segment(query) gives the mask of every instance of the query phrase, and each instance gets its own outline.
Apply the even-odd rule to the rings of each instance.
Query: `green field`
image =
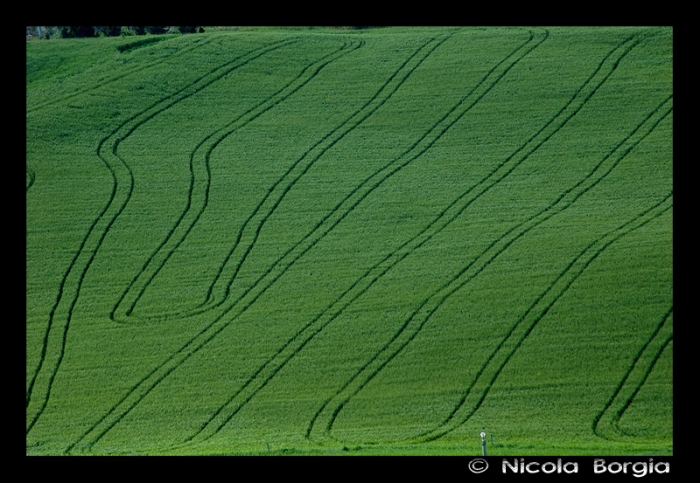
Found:
[[[490,455],[671,455],[673,451],[673,229],[673,75],[672,28],[258,28],[160,36],[159,41],[132,44],[136,37],[26,41],[26,454],[376,454],[481,455],[480,431],[486,431]]]

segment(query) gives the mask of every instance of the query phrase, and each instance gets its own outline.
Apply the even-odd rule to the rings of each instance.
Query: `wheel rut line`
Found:
[[[92,443],[96,443],[110,429],[140,402],[154,387],[188,358],[199,350],[232,322],[240,313],[248,308],[265,291],[263,290],[244,306],[228,323],[216,325],[220,320],[239,304],[235,303],[228,307],[211,323],[186,343],[178,350],[173,353],[161,364],[152,370],[149,374],[133,387],[104,415],[89,429],[81,437],[79,442],[83,441],[88,435],[93,434]],[[144,392],[133,396],[138,388],[144,388]],[[110,415],[119,412],[115,417],[110,419]],[[136,401],[127,401],[135,397]],[[252,286],[246,293],[251,292]],[[111,422],[106,422],[108,418]],[[69,452],[71,448],[66,450]]]
[[[229,297],[229,292],[232,281],[228,285],[224,294],[217,300],[212,300],[214,286],[221,276],[225,265],[225,261],[219,268],[214,280],[210,286],[204,301],[200,305],[196,307],[196,313],[200,313],[214,309],[224,304]],[[243,231],[241,230],[234,246],[234,248],[225,259],[228,260],[240,241]],[[256,209],[256,212],[262,205],[267,197],[281,180],[281,178],[268,192],[263,200]],[[345,53],[349,53],[353,50],[363,47],[366,41],[359,41],[353,47],[351,51]],[[231,279],[233,280],[237,274],[240,267],[240,263]],[[252,219],[255,214],[255,212],[246,220],[246,224]],[[314,76],[326,65],[324,64],[323,66],[319,67]],[[256,239],[259,232],[259,228],[256,233]],[[285,176],[292,170],[289,169]]]
[[[654,329],[647,340],[640,348],[610,397],[602,409],[594,418],[592,425],[592,431],[596,436],[606,439],[610,439],[623,434],[618,425],[620,419],[631,403],[638,392],[645,383],[661,354],[672,338],[672,327],[666,325],[673,313],[673,305],[671,305]],[[633,387],[632,392],[625,397],[621,394],[630,384],[630,380],[634,377],[634,373],[644,370],[644,373],[637,383],[632,383]],[[665,337],[665,339],[649,362],[644,367],[643,359],[648,357],[653,350],[653,345]],[[613,410],[613,405],[618,406],[617,410]],[[667,337],[665,331],[670,333]],[[600,430],[603,425],[605,430]]]
[[[229,136],[288,98],[310,81],[328,64],[341,56],[361,47],[362,43],[355,41],[350,44],[345,43],[338,49],[306,65],[298,76],[267,98],[251,108],[223,127],[205,137],[190,155],[190,190],[187,204],[176,223],[159,246],[146,261],[140,273],[135,277],[117,302],[110,315],[113,320],[119,319],[119,323],[128,323],[165,320],[175,317],[185,317],[201,313],[205,310],[192,310],[138,317],[133,315],[134,308],[152,281],[185,239],[204,212],[208,204],[208,198],[210,178],[209,161],[211,154],[218,145]],[[204,186],[195,193],[195,156],[204,158],[197,163],[199,174],[204,180]],[[195,197],[200,199],[199,206],[192,219],[187,221],[185,226],[181,228],[187,215],[192,211],[192,201]],[[119,308],[123,305],[127,305],[126,310]],[[315,68],[310,75],[306,72]],[[176,233],[179,229],[185,233]],[[349,44],[350,49],[346,50]]]
[[[619,228],[596,240],[580,253],[535,301],[528,310],[516,323],[489,357],[477,374],[460,401],[440,427],[424,434],[421,441],[431,441],[443,436],[468,420],[480,406],[500,372],[524,340],[549,309],[568,288],[589,264],[594,259],[610,244],[628,232],[646,223],[653,218],[643,218],[655,210],[653,217],[658,216],[670,207],[671,193],[666,198]],[[570,271],[583,255],[590,251],[606,237],[613,237],[603,247],[593,252],[592,257],[556,297],[532,323],[502,363],[497,369],[491,380],[483,391],[482,395],[470,413],[457,424],[445,430],[444,428],[450,424],[451,420],[462,407],[473,389],[496,356],[513,336],[516,330],[521,330],[522,323],[546,295],[550,294],[556,284]],[[629,151],[645,138],[670,113],[670,109],[664,112],[662,108],[668,103],[670,97],[658,107],[639,125],[627,139],[638,133],[639,129],[643,124],[648,123],[647,131],[623,149],[624,140],[612,151],[611,156],[616,151],[620,150],[619,159],[610,167],[606,168],[607,172],[592,185],[588,186],[577,198],[586,192],[606,176]],[[657,115],[656,119],[649,121],[653,114]],[[633,226],[641,219],[643,220],[639,226]],[[669,204],[667,208],[662,207],[664,203]],[[595,168],[600,167],[601,163]]]
[[[420,59],[419,64],[411,67],[409,72],[401,79],[399,85],[395,86],[384,99],[380,100],[380,104],[373,107],[372,111],[364,114],[359,111],[352,115],[350,119],[357,116],[358,113],[362,114],[361,119],[349,128],[353,129],[368,117],[390,97],[404,82],[410,73],[417,68],[427,55],[422,59]],[[396,77],[403,67],[405,67],[411,59],[437,39],[433,38],[428,40],[425,44],[415,51],[413,55],[397,70],[379,91],[365,105],[365,107],[370,105],[386,87],[392,79]],[[230,324],[234,319],[254,303],[258,297],[262,295],[266,289],[280,277],[284,273],[282,272],[275,275],[265,288],[260,292],[239,311],[226,325]],[[253,287],[248,290],[241,299],[251,291],[266,276],[271,273],[269,268],[258,280]],[[442,40],[438,40],[436,44],[429,48],[428,55],[447,39],[450,36],[444,36]],[[207,342],[217,334],[226,327],[218,329]],[[300,256],[298,254],[292,262],[297,260]],[[194,350],[197,351],[203,346],[199,346]],[[344,136],[349,130],[342,134]],[[328,147],[324,148],[325,151]]]
[[[229,280],[222,289],[223,293],[219,298],[218,306],[229,298],[231,288],[240,269],[253,249],[262,228],[290,190],[297,182],[323,154],[336,144],[374,113],[378,109],[402,86],[405,81],[427,56],[446,40],[449,36],[433,37],[420,47],[393,73],[379,90],[358,110],[303,154],[299,159],[270,189],[265,197],[246,221],[246,225],[241,229],[236,243],[228,255],[217,275],[217,279],[225,278]],[[248,225],[261,211],[265,203],[273,205],[260,215],[256,227],[248,230],[248,238],[253,238],[247,244],[237,262],[232,262],[229,276],[224,278],[223,272],[237,249]],[[254,286],[258,284],[284,256],[255,281]],[[271,197],[278,186],[281,186],[276,199]],[[292,178],[286,185],[281,185],[288,177]],[[293,177],[292,174],[295,169],[300,172]]]
[[[388,88],[391,83],[412,60],[426,48],[430,48],[430,44],[435,42],[437,38],[431,38],[414,52],[388,79],[380,89],[361,107],[335,128],[329,132],[304,153],[268,190],[265,196],[248,217],[239,231],[234,245],[221,265],[208,293],[207,298],[202,306],[203,310],[196,312],[209,311],[221,307],[229,297],[231,287],[243,263],[252,249],[264,223],[276,208],[293,185],[310,167],[322,155],[381,106],[404,82],[407,75],[394,86]],[[241,240],[246,233],[246,229],[268,200],[275,190],[306,158],[310,158],[302,172],[293,180],[291,185],[281,188],[283,192],[277,199],[270,202],[274,205],[265,213],[258,218],[262,218],[254,229],[248,230],[249,237],[253,238],[253,242],[248,244],[242,257],[234,264],[228,264],[240,244]],[[217,301],[211,304],[210,300],[214,285],[222,278],[227,264],[233,272]],[[232,304],[237,304],[269,274],[269,268]],[[393,89],[384,98],[380,98],[382,92],[389,89]],[[408,74],[413,70],[418,66],[413,66]],[[311,153],[318,151],[315,155]],[[229,309],[223,308],[225,312]]]
[[[26,110],[27,114],[42,110],[46,108],[91,92],[123,78],[155,66],[161,65],[175,57],[212,43],[215,39],[205,39],[196,44],[166,55],[160,61],[142,65],[136,65],[127,71],[110,78],[86,87],[74,92],[55,99],[48,100],[31,107]]]
[[[645,385],[648,378],[662,354],[673,339],[673,333],[671,332],[663,342],[658,350],[654,355],[652,360],[644,374],[642,380],[639,385],[636,386],[632,394],[625,402],[624,406],[619,411],[615,413],[614,424],[615,430],[622,435],[627,437],[631,436],[619,427],[619,422],[622,417],[634,400],[641,388]]]
[[[540,295],[527,311],[511,329],[481,368],[458,404],[449,416],[447,420],[437,428],[418,436],[418,441],[428,442],[436,440],[452,431],[468,420],[480,408],[496,379],[515,353],[539,322],[593,261],[610,245],[626,234],[642,226],[670,209],[670,195],[645,212],[593,242],[575,259],[567,267],[548,288],[544,293]],[[474,389],[484,376],[489,364],[497,366],[487,382],[483,382],[485,386],[473,407],[464,411],[464,405]],[[539,304],[539,312],[529,325],[523,323]],[[556,295],[552,296],[555,285],[561,281],[563,287]],[[459,422],[452,423],[459,410],[468,414],[461,416]],[[548,295],[554,299],[547,302],[541,302]],[[499,354],[502,360],[498,363],[494,361]],[[588,259],[583,259],[583,255],[588,255]],[[517,331],[522,332],[518,339]],[[573,275],[569,272],[577,270]],[[509,342],[513,346],[508,349]],[[563,279],[568,275],[570,279]],[[669,205],[664,207],[664,203]]]
[[[340,401],[330,415],[326,425],[325,436],[327,437],[333,422],[344,405],[368,383],[381,369],[410,343],[430,317],[449,296],[479,274],[495,257],[510,246],[514,241],[536,225],[531,226],[510,240],[493,255],[489,255],[489,251],[495,247],[511,233],[534,219],[538,224],[553,216],[554,211],[549,212],[545,209],[529,220],[513,228],[494,242],[475,260],[468,265],[449,283],[440,288],[415,311],[383,349],[376,353],[338,393],[333,399]],[[619,59],[613,58],[610,72],[602,75],[602,79],[587,93],[582,96],[582,102],[572,108],[570,113],[566,114],[564,122],[555,128],[554,132],[543,135],[544,138],[527,151],[525,158],[537,149],[562,127],[570,119],[575,115],[606,80],[616,68],[619,62],[637,43],[628,38],[616,47],[611,53],[622,48]],[[385,361],[375,363],[381,353],[390,353],[389,349],[399,336],[406,331],[411,321],[422,319],[422,322],[411,324],[413,326],[418,325],[404,343],[395,343],[400,346],[391,354],[384,357]],[[468,271],[480,258],[483,264],[467,276]],[[604,62],[610,57],[609,53],[591,77],[587,80],[586,84],[596,76]],[[570,204],[592,186],[589,186],[577,194],[574,199],[565,202]],[[316,424],[313,419],[306,434],[311,434]],[[573,188],[563,194],[555,203],[559,203]],[[360,381],[359,377],[361,373],[370,374]],[[317,414],[329,413],[327,409],[323,408]],[[570,103],[583,91],[581,87]],[[432,298],[432,307],[425,307]],[[582,183],[591,177],[593,173],[580,182]],[[571,105],[569,104],[560,112],[564,112]],[[503,176],[511,172],[514,168],[510,168]],[[355,381],[353,390],[348,388]],[[459,282],[462,277],[467,278],[463,282]],[[378,363],[380,367],[370,368]],[[340,394],[346,394],[345,398],[341,398]],[[652,114],[660,109],[660,105]],[[540,216],[539,222],[535,219]],[[422,312],[421,317],[417,315]]]
[[[413,238],[404,243],[396,250],[388,255],[381,261],[369,270],[348,289],[335,303],[351,291],[362,281],[366,282],[370,274],[374,271],[380,272],[364,287],[350,298],[327,322],[323,324],[323,328],[342,312],[349,305],[360,296],[375,282],[391,268],[443,229],[446,224],[438,229],[428,236],[424,236],[440,219],[445,217],[446,213],[456,205],[461,198],[470,192],[474,188],[470,188],[466,193],[452,203],[429,225]],[[486,92],[482,93],[473,103],[445,128],[441,130],[439,136],[443,134],[495,85],[511,67],[547,38],[547,33],[545,30],[545,37],[538,41],[502,73],[498,77],[488,88]],[[506,60],[527,45],[533,38],[532,33],[530,39],[524,44],[511,53],[489,72],[479,84],[483,83],[496,68]],[[313,418],[307,430],[306,436],[308,439],[314,422],[322,411],[323,406]],[[418,153],[411,161],[431,147],[437,139],[433,139],[427,147]],[[405,248],[419,239],[424,238],[407,251],[402,252]],[[468,94],[458,105],[464,102],[475,90]],[[455,219],[456,214],[449,219],[448,223]],[[450,111],[451,114],[457,106]],[[418,143],[413,144],[414,148]]]
[[[524,150],[549,126],[553,123],[576,98],[601,68],[605,62],[616,49],[614,49],[603,58],[589,78],[582,85],[567,104],[521,146],[502,163],[493,170],[476,185],[468,190],[446,208],[435,221],[416,237],[417,238],[421,236],[437,222],[441,217],[445,217],[449,211],[462,202],[462,207],[451,217],[447,223],[451,222],[469,206],[471,202],[478,198],[488,189],[512,171],[512,169],[508,169],[501,175],[497,177],[497,173],[505,167],[519,153]],[[323,406],[312,419],[307,431],[307,438],[309,437],[316,420],[323,410]],[[477,191],[476,196],[464,203],[465,197],[475,190]],[[535,150],[531,149],[516,165],[521,162]],[[630,39],[630,37],[619,44],[616,48],[618,48]],[[400,250],[413,240],[411,240],[398,249]],[[482,190],[478,193],[478,186],[482,186]],[[355,377],[366,367],[362,367]],[[417,249],[423,243],[421,243],[413,249]],[[490,186],[486,183],[493,181]],[[407,252],[401,259],[408,255]],[[441,227],[438,231],[442,231]],[[387,259],[393,255],[392,253]]]
[[[116,153],[119,143],[126,138],[139,126],[154,116],[201,89],[195,85],[210,75],[202,76],[188,86],[161,99],[139,113],[130,117],[99,142],[96,151],[97,156],[104,162],[112,177],[112,187],[109,199],[98,216],[92,223],[61,280],[56,300],[49,314],[49,320],[44,334],[40,359],[31,380],[26,399],[27,412],[31,413],[32,398],[38,379],[41,378],[42,399],[27,428],[27,435],[43,412],[50,397],[51,388],[63,358],[70,323],[73,309],[78,299],[83,280],[103,241],[111,227],[121,213],[128,202],[133,188],[133,175],[129,166]],[[47,355],[54,357],[53,366],[48,375],[44,365]],[[67,293],[73,292],[72,301],[65,302],[64,292],[68,284],[72,285]],[[223,65],[234,63],[252,53],[248,52]],[[263,47],[259,49],[278,48],[288,42],[278,42],[277,45]],[[58,313],[62,320],[59,328],[53,325]],[[111,149],[105,152],[105,145],[111,142]],[[212,70],[210,74],[222,69],[222,65]],[[243,60],[243,65],[253,59]],[[79,259],[86,259],[83,263],[79,263]],[[194,86],[194,92],[187,92]],[[47,350],[50,345],[52,350]]]
[[[112,455],[116,454],[121,455],[142,456],[146,456],[146,454],[136,451],[125,450],[107,446],[98,446],[94,449],[100,450],[104,454],[108,454]],[[65,443],[69,444],[75,442],[67,439],[52,437],[34,432],[33,432],[31,436],[35,440],[52,442]],[[80,454],[86,454],[95,447],[92,445],[83,444],[79,446],[85,447],[85,452]],[[29,447],[31,443],[27,442],[27,446]]]
[[[30,405],[35,383],[42,373],[46,356],[57,352],[51,371],[47,376],[48,380],[42,387],[44,392],[38,408],[27,428],[27,434],[29,433],[42,414],[48,403],[53,383],[62,362],[65,352],[68,331],[72,317],[72,313],[78,299],[84,278],[96,255],[98,249],[121,209],[109,220],[104,228],[100,230],[97,229],[98,225],[104,223],[109,209],[113,207],[119,196],[125,197],[123,204],[127,203],[133,187],[133,178],[128,168],[128,181],[123,181],[126,185],[126,193],[123,193],[124,189],[118,190],[119,184],[116,179],[122,176],[117,175],[113,166],[107,164],[113,179],[113,187],[110,200],[101,214],[93,223],[71,263],[69,270],[59,286],[60,295],[50,313],[49,320],[43,342],[40,360],[32,378],[27,399],[27,408],[30,413]],[[74,294],[70,302],[64,302],[62,291],[70,276],[73,276],[72,267],[82,265],[82,266],[75,282]],[[94,232],[98,238],[94,249],[85,248]],[[62,327],[57,327],[52,331],[55,317],[61,318]],[[64,317],[62,313],[62,304],[69,303]],[[87,261],[79,265],[78,260],[87,257]],[[49,352],[49,346],[59,346]],[[104,156],[98,153],[99,158],[105,160]],[[57,330],[60,335],[52,336]]]
[[[215,413],[210,420],[201,428],[198,434],[202,432],[204,428],[212,424],[213,419],[218,418],[227,406],[228,417],[220,417],[224,422],[217,423],[218,427],[203,439],[208,439],[219,431],[243,406],[249,402],[258,391],[265,387],[271,378],[316,334],[322,329],[318,328],[309,329],[314,325],[318,325],[318,321],[329,309],[328,307],[324,312],[303,328],[278,350],[273,357],[263,364],[245,384],[242,390],[257,380],[256,387],[247,390],[247,396],[241,396],[245,401],[233,408],[233,401],[238,398],[242,391],[238,391],[222,406]],[[449,120],[446,127],[445,122],[449,115],[456,111],[459,106],[464,104],[477,89],[473,88],[469,95],[465,96],[408,149],[403,153],[402,158],[413,151],[419,151],[397,168],[396,168],[382,179],[370,186],[370,190],[365,193],[358,199],[354,201],[350,208],[345,210],[340,218],[336,220],[314,241],[291,260],[283,270],[287,268],[302,256],[345,217],[363,199],[382,182],[399,169],[415,159],[428,149],[468,110],[495,85],[512,66],[515,62],[503,71],[492,84],[486,88],[485,92],[479,94],[477,99],[473,102],[454,118]],[[502,63],[524,47],[533,40],[534,35],[532,33],[529,39],[495,66],[477,85],[478,88]],[[273,268],[291,253],[313,234],[318,232],[319,227],[330,218],[329,214],[305,238],[291,249],[270,268]],[[385,172],[393,164],[402,159],[399,157],[366,179],[353,193],[357,192],[363,185],[367,184],[379,173]],[[429,140],[426,146],[419,147],[419,143],[425,139],[428,135],[435,132],[433,139]],[[301,338],[300,333],[312,331],[311,337]],[[299,345],[289,353],[288,349],[295,340]],[[335,211],[351,198],[352,192],[344,201],[337,205]],[[545,39],[546,35],[536,43],[535,47]],[[523,54],[520,58],[534,48],[533,46]],[[262,370],[265,370],[265,376],[260,376]],[[325,326],[330,320],[320,325]],[[194,436],[186,440],[191,441]],[[337,312],[331,319],[338,315]],[[277,360],[277,365],[273,362]],[[354,287],[359,281],[352,286]],[[275,279],[279,278],[280,274]]]
[[[110,194],[110,199],[96,219],[92,223],[70,263],[68,268],[59,284],[58,294],[49,314],[49,320],[44,334],[41,353],[39,362],[35,370],[27,392],[27,399],[26,403],[28,409],[30,404],[34,386],[37,377],[42,368],[48,350],[48,346],[51,338],[50,336],[54,318],[60,304],[63,299],[63,292],[69,276],[72,272],[77,263],[79,257],[85,253],[85,246],[98,223],[104,216],[110,206],[116,197],[117,191],[116,174],[111,166],[107,165],[109,171],[113,178],[112,190]],[[97,149],[97,155],[100,156],[99,152],[104,140],[104,138]]]
[[[615,230],[594,241],[574,260],[565,269],[536,300],[512,328],[482,366],[460,401],[448,416],[437,428],[405,440],[397,440],[392,442],[411,441],[418,443],[433,441],[452,431],[471,417],[480,406],[493,383],[510,358],[539,321],[592,261],[608,246],[622,236],[643,225],[670,209],[670,206],[661,206],[665,203],[668,205],[671,194],[651,208]],[[579,272],[570,280],[565,280],[565,285],[562,291],[556,295],[540,313],[534,322],[528,327],[497,370],[491,379],[476,405],[465,417],[457,423],[450,425],[457,412],[461,409],[467,398],[485,372],[488,366],[506,344],[510,338],[515,338],[514,334],[519,325],[542,302],[543,298],[551,292],[553,288],[572,268],[586,252],[593,252],[592,257],[580,264]],[[340,404],[335,406],[330,418],[326,422],[324,430],[327,434],[332,429],[332,425],[336,418],[347,402],[363,388],[390,360],[386,360],[368,376],[364,383]],[[319,418],[324,410],[333,400],[335,396],[326,401],[325,405],[316,412],[315,419]],[[413,336],[400,347],[396,353],[401,351],[417,335],[417,331]],[[427,318],[436,310],[429,310]],[[309,428],[306,435],[310,435],[313,428]],[[602,242],[606,237],[610,239],[612,233],[612,239]],[[419,307],[413,314],[421,312]],[[334,439],[330,433],[327,438]],[[647,215],[647,219],[642,218]]]
[[[35,171],[32,169],[27,165],[26,168],[26,174],[27,178],[26,185],[26,192],[28,193],[30,188],[31,188],[35,181],[36,177]]]

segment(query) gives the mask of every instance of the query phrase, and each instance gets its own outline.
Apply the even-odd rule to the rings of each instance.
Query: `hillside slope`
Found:
[[[673,288],[672,283],[672,30],[668,28],[391,28],[356,31],[325,29],[255,29],[179,36],[121,51],[122,37],[27,42],[27,348],[27,454],[233,454],[279,452],[332,454],[345,448],[361,454],[479,454],[479,431],[490,434],[491,454],[634,454],[672,451]]]

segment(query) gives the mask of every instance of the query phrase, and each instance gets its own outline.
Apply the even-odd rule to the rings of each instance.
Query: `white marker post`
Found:
[[[482,448],[482,455],[487,457],[486,442],[485,436],[486,438],[486,434],[485,432],[481,432],[480,434],[481,438]]]

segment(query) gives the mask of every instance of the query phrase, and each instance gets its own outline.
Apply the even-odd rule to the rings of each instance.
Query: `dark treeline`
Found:
[[[106,36],[110,37],[117,36],[142,35],[150,34],[153,35],[159,35],[169,33],[179,33],[183,34],[200,33],[204,31],[203,27],[199,26],[28,26],[26,29],[27,38],[41,38],[45,39],[56,38],[81,38]]]

